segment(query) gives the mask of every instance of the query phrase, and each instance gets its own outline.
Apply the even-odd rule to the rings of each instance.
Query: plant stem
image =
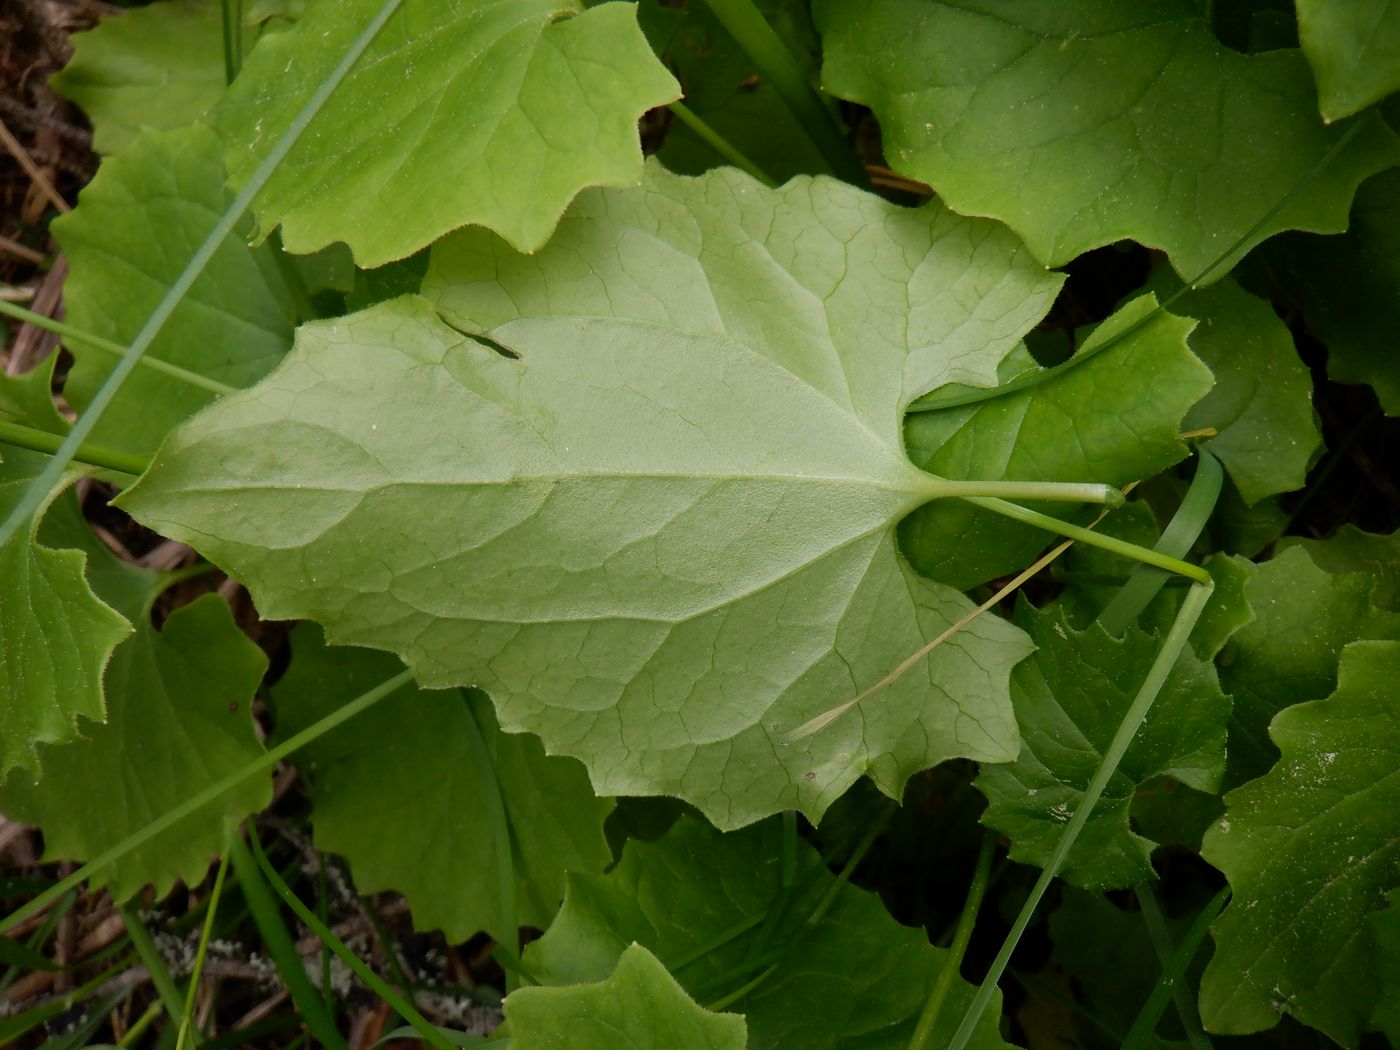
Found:
[[[1182,1026],[1192,1050],[1211,1050],[1211,1042],[1201,1025],[1201,1016],[1191,995],[1180,979],[1180,974],[1173,975],[1172,969],[1176,961],[1176,950],[1172,945],[1172,933],[1166,927],[1166,919],[1151,882],[1141,882],[1132,889],[1142,912],[1142,924],[1147,925],[1147,933],[1162,969],[1162,973],[1128,1034],[1124,1047],[1131,1043],[1131,1036],[1140,1030],[1150,1037],[1162,1013],[1160,1008],[1148,1023],[1143,1020],[1151,1012],[1159,989],[1166,988],[1176,1007],[1176,1013],[1182,1021]],[[1208,903],[1204,910],[1210,911],[1212,907]]]
[[[82,445],[177,308],[259,192],[265,186],[323,106],[404,0],[386,0],[332,71],[311,96],[214,226],[99,388],[45,469],[30,481],[22,497],[18,499],[0,525],[0,547],[4,547],[33,516],[60,479],[78,449]]]
[[[1158,554],[1184,559],[1204,529],[1217,503],[1223,480],[1223,472],[1218,460],[1206,450],[1198,449],[1197,469],[1185,497],[1153,548]],[[1158,568],[1139,564],[1110,602],[1098,615],[1097,620],[1109,634],[1119,638],[1130,624],[1134,622],[1165,584],[1170,574]]]
[[[227,851],[221,857],[208,903],[206,916],[198,943],[195,961],[180,1018],[180,1023],[176,1043],[176,1050],[184,1050],[193,1015],[196,994],[201,977],[219,901],[222,893],[230,855]]]
[[[477,774],[489,812],[496,855],[496,877],[502,932],[508,940],[497,942],[501,949],[513,960],[519,959],[519,927],[513,835],[492,754],[488,748],[475,714],[469,692],[462,690],[463,719],[467,737],[475,760]],[[507,986],[514,984],[514,974],[507,968]]]
[[[1167,1002],[1175,997],[1188,1038],[1196,1050],[1208,1050],[1212,1045],[1201,1028],[1194,1004],[1182,983],[1189,966],[1204,939],[1210,925],[1230,898],[1230,888],[1224,887],[1214,896],[1197,917],[1180,944],[1165,963],[1161,976],[1122,1044],[1122,1050],[1137,1050],[1148,1045]],[[1156,908],[1156,899],[1152,897],[1152,905]],[[1140,893],[1139,901],[1146,900]],[[1149,914],[1144,908],[1144,919]]]
[[[1125,501],[1122,492],[1113,486],[1100,483],[1074,483],[997,480],[988,481],[947,479],[930,476],[927,488],[934,498],[959,498],[980,497],[1040,501],[1087,503],[1120,507]]]
[[[1001,499],[965,496],[966,501],[990,511],[1123,556],[1148,565],[1152,565],[1189,578],[1201,584],[1210,583],[1210,575],[1199,567],[1186,562],[1111,536],[1104,535],[1091,530]]]
[[[453,1045],[411,1003],[392,988],[346,945],[296,896],[282,879],[263,851],[254,831],[249,827],[249,839],[257,864],[276,893],[307,927],[343,961],[368,987],[382,998],[428,1043],[442,1050],[454,1050]]]
[[[705,0],[713,14],[760,70],[823,156],[834,173],[852,184],[864,185],[867,181],[866,175],[833,115],[789,50],[750,0]]]
[[[125,354],[128,348],[118,343],[92,334],[68,324],[17,306],[0,298],[0,314],[8,315],[27,324],[56,334],[71,342],[121,356]],[[171,376],[219,395],[225,395],[236,392],[237,388],[156,358],[142,356],[139,361],[142,366]]]
[[[222,18],[222,35],[226,84],[231,84],[240,70],[242,57],[241,28],[242,17],[241,0],[221,0]]]
[[[143,473],[148,464],[145,458],[84,443],[78,447],[73,459],[84,464],[116,471],[129,476],[133,479]],[[23,448],[51,455],[55,453],[63,440],[61,436],[0,418],[0,441]]]
[[[247,780],[274,767],[281,760],[357,715],[411,682],[412,672],[404,670],[354,699],[196,794],[100,854],[69,875],[35,897],[0,921],[0,933],[36,914],[63,894]]]
[[[935,979],[908,1045],[908,1050],[925,1050],[939,1019],[943,1005],[955,979],[959,975],[962,963],[988,883],[997,837],[989,828],[984,834],[970,886],[944,966]]]
[[[1183,649],[1213,589],[1208,577],[1193,586],[1184,600],[1141,687],[1128,709],[1045,867],[1040,874],[951,1041],[948,1050],[964,1050],[997,988],[998,982],[1035,911],[1122,760]]]
[[[169,969],[136,911],[129,902],[120,906],[118,911],[128,935],[156,990],[164,1011],[171,1020],[181,1017],[183,1000]]]
[[[776,187],[778,183],[711,126],[681,102],[673,102],[668,107],[674,115],[696,135],[732,165],[740,169],[770,189]]]
[[[334,1020],[311,981],[292,937],[280,915],[277,902],[261,869],[238,831],[234,828],[228,836],[228,854],[257,929],[298,1011],[321,1046],[334,1050],[349,1050],[336,1027]],[[250,839],[255,839],[256,833],[250,822],[247,830]]]

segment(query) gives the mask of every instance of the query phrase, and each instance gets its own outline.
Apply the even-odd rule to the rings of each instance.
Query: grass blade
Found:
[[[1213,584],[1208,581],[1194,584],[1188,592],[1154,662],[1114,736],[1079,805],[1067,824],[1048,863],[1039,876],[951,1041],[948,1050],[964,1050],[988,1005],[1013,952],[1040,902],[1123,758],[1181,652],[1188,643],[1190,634],[1213,590]]]
[[[255,854],[258,865],[277,894],[309,929],[336,953],[349,968],[377,994],[381,996],[426,1041],[441,1050],[452,1050],[453,1046],[410,1002],[401,996],[375,973],[300,901],[281,878],[264,853],[254,831],[249,827],[249,841]]]
[[[277,902],[261,869],[238,832],[229,835],[229,855],[237,878],[258,930],[296,1007],[319,1044],[331,1050],[349,1050],[318,991],[311,982],[291,934],[281,919]],[[249,824],[248,833],[251,840],[256,841],[256,831]]]
[[[190,1029],[197,989],[200,981],[215,917],[222,892],[230,855],[226,852],[220,861],[207,907],[207,912],[198,944],[195,961],[181,1015],[175,1050],[185,1050],[186,1036]]]

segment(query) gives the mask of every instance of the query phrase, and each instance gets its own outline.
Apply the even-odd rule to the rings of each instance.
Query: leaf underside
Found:
[[[334,641],[395,650],[428,686],[478,685],[494,698],[504,729],[537,732],[551,751],[581,758],[599,794],[678,794],[730,828],[788,807],[816,816],[864,771],[895,796],[909,774],[955,755],[1006,762],[1018,748],[1005,679],[1027,646],[1008,623],[984,617],[868,705],[796,745],[781,746],[784,733],[868,687],[971,608],[963,595],[920,578],[896,555],[892,526],[928,496],[932,480],[909,464],[901,444],[901,406],[940,382],[992,382],[997,362],[1046,308],[1057,285],[1004,230],[938,209],[903,210],[833,181],[799,179],[773,192],[730,170],[691,180],[655,172],[644,189],[587,194],[546,249],[526,257],[486,233],[463,233],[436,248],[425,289],[438,307],[412,297],[300,331],[295,352],[256,389],[230,397],[177,431],[122,505],[164,534],[185,539],[249,584],[265,617],[317,619]]]

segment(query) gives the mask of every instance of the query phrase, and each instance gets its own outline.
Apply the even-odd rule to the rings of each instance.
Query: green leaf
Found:
[[[875,0],[863,4],[818,0],[813,8],[825,49],[823,84],[837,96],[869,105],[880,121],[885,152],[895,170],[930,184],[955,211],[998,218],[1020,233],[1040,259],[1057,266],[1092,248],[1127,238],[1166,251],[1179,274],[1191,281],[1243,238],[1245,249],[1284,229],[1342,230],[1352,195],[1361,179],[1400,160],[1400,142],[1374,114],[1318,177],[1300,186],[1338,143],[1344,131],[1323,126],[1307,65],[1296,50],[1242,56],[1217,43],[1191,0],[1070,0],[1052,4],[1007,0],[955,3],[930,0]],[[1297,195],[1256,231],[1255,224],[1297,187]]]
[[[1400,673],[1400,642],[1354,642],[1342,651],[1337,689],[1330,697],[1283,710],[1269,728],[1282,756],[1272,772],[1226,796],[1227,812],[1207,835],[1202,855],[1228,876],[1234,898],[1213,928],[1216,951],[1199,994],[1203,1020],[1212,1031],[1238,1035],[1270,1028],[1284,1012],[1320,1030],[1344,1046],[1354,1048],[1378,1001],[1377,947],[1368,917],[1383,908],[1385,895],[1400,883],[1400,715],[1394,700],[1394,684]]]
[[[1300,43],[1317,79],[1321,115],[1329,122],[1351,115],[1400,88],[1400,6],[1389,0],[1373,0],[1369,3],[1340,3],[1335,0],[1296,0]]]
[[[1200,321],[1189,337],[1191,348],[1214,373],[1216,382],[1210,393],[1190,410],[1182,426],[1189,432],[1212,427],[1218,434],[1201,439],[1200,445],[1219,458],[1248,506],[1263,498],[1303,488],[1309,467],[1321,451],[1322,439],[1311,403],[1312,383],[1310,374],[1296,353],[1292,336],[1269,303],[1245,292],[1228,278],[1207,289],[1191,292],[1173,301],[1172,310]]]
[[[678,98],[677,85],[652,54],[636,24],[634,5],[615,2],[583,11],[578,0],[477,0],[445,6],[436,0],[405,0],[253,203],[263,237],[279,224],[287,250],[303,254],[339,240],[349,245],[359,266],[370,268],[410,255],[453,229],[470,224],[486,225],[526,252],[543,246],[570,200],[587,185],[632,185],[643,175],[636,120],[646,110]],[[229,145],[227,160],[233,184],[243,184],[380,5],[380,0],[320,0],[291,30],[265,38],[250,56],[215,117]]]
[[[88,860],[166,812],[202,787],[238,768],[261,753],[250,715],[251,700],[266,668],[266,657],[237,629],[226,602],[216,595],[206,595],[170,614],[162,630],[156,632],[144,610],[133,638],[116,650],[104,674],[109,718],[105,725],[85,727],[84,739],[41,750],[42,781],[13,773],[0,789],[0,806],[8,815],[43,827],[47,859]],[[192,885],[204,877],[210,858],[222,851],[226,820],[238,821],[271,801],[271,784],[267,778],[254,778],[227,794],[217,804],[181,822],[114,863],[99,876],[117,899],[129,898],[150,882],[162,896],[178,878]]]
[[[1400,170],[1390,170],[1366,181],[1358,190],[1347,233],[1325,237],[1289,233],[1262,247],[1256,255],[1277,293],[1300,305],[1308,330],[1328,347],[1327,374],[1337,382],[1371,384],[1386,414],[1400,416],[1400,355],[1394,351],[1394,333],[1400,325]]]
[[[612,859],[602,828],[613,803],[593,796],[583,768],[571,759],[546,756],[535,737],[500,734],[485,696],[405,689],[301,751],[297,762],[311,780],[316,847],[347,857],[360,892],[401,891],[410,899],[417,930],[441,928],[454,943],[485,930],[500,942],[512,942],[518,933],[503,926],[504,908],[496,881],[498,851],[485,777],[497,782],[508,815],[519,923],[542,928],[553,918],[564,893],[564,871],[601,871]],[[294,631],[291,667],[273,691],[278,717],[277,738],[285,739],[401,669],[395,657],[367,650],[326,648],[315,628],[306,624]],[[492,768],[481,769],[465,719],[475,719],[486,742]]]
[[[1060,610],[1038,611],[1023,602],[1015,619],[1037,645],[1037,653],[1012,673],[1012,695],[1023,737],[1022,752],[1014,764],[984,766],[975,783],[990,801],[982,822],[1012,838],[1011,858],[1044,867],[1071,816],[1158,651],[1159,638],[1134,628],[1117,640],[1096,623],[1077,631]],[[1230,701],[1220,692],[1213,667],[1187,651],[1179,658],[1152,709],[1060,871],[1062,878],[1076,885],[1097,890],[1122,888],[1155,876],[1149,858],[1155,844],[1131,831],[1128,811],[1137,787],[1152,778],[1167,776],[1198,790],[1215,791],[1224,771],[1224,749]]]
[[[1383,1031],[1393,1046],[1400,1043],[1400,888],[1387,893],[1387,906],[1370,916],[1377,949],[1377,976],[1380,989],[1371,1021],[1373,1026]]]
[[[78,328],[125,345],[132,339],[228,205],[217,138],[206,126],[195,124],[169,132],[143,132],[124,153],[107,160],[82,194],[78,208],[52,224],[68,259],[70,272],[65,288],[68,321]],[[152,345],[147,354],[231,386],[243,386],[262,376],[288,349],[299,312],[295,296],[271,246],[248,248],[237,231],[229,235]],[[93,442],[119,451],[151,452],[174,425],[214,398],[214,392],[144,367],[131,376],[92,434]],[[109,352],[78,344],[71,346],[75,359],[64,394],[81,411],[90,401],[117,361]]]
[[[1108,350],[1093,355],[1094,347],[1147,317],[1156,304],[1149,295],[1124,307],[1089,337],[1079,353],[1092,354],[1083,363],[1023,391],[962,407],[911,413],[906,421],[905,440],[913,462],[935,474],[962,478],[1061,481],[1090,479],[1119,486],[1156,474],[1184,457],[1188,450],[1178,437],[1183,415],[1210,390],[1211,375],[1186,345],[1192,322],[1163,313]],[[1022,567],[1046,544],[1047,534],[961,502],[941,501],[919,509],[900,526],[900,544],[919,572],[963,589]],[[1112,411],[1085,412],[1085,406],[1112,404]],[[1063,516],[1063,508],[1040,503],[1037,508]]]
[[[900,411],[918,392],[954,380],[990,382],[999,359],[1046,308],[1056,286],[1003,229],[931,206],[904,210],[830,179],[798,179],[772,192],[728,168],[691,181],[656,170],[644,190],[589,193],[544,251],[521,256],[482,230],[440,244],[425,285],[453,328],[423,299],[404,298],[334,322],[302,327],[293,354],[259,386],[215,405],[168,439],[149,475],[120,502],[163,534],[189,540],[249,585],[264,617],[317,619],[333,641],[395,650],[427,686],[478,685],[493,697],[504,730],[537,732],[549,751],[583,759],[598,795],[674,794],[728,828],[792,807],[815,817],[864,772],[895,798],[908,775],[955,755],[1006,762],[1019,750],[1005,682],[1027,644],[1009,624],[985,617],[864,709],[789,747],[777,746],[787,732],[869,686],[972,608],[963,595],[919,578],[895,552],[893,523],[942,489],[906,459]]]
[[[52,392],[54,370],[60,355],[52,354],[30,371],[17,375],[0,374],[0,417],[52,434],[65,435],[70,426],[57,411]]]
[[[566,1045],[571,1050],[746,1050],[746,1027],[743,1017],[708,1012],[691,1000],[664,968],[645,948],[633,944],[623,952],[613,973],[605,979],[592,984],[563,988],[521,988],[505,998],[504,1007],[514,1050],[552,1050]]]
[[[220,100],[226,88],[220,4],[217,0],[165,0],[103,19],[94,29],[73,35],[74,53],[67,66],[50,80],[51,86],[83,108],[93,126],[93,146],[101,153],[112,154],[129,148],[143,128],[170,130],[200,119]],[[255,33],[245,32],[245,49],[255,41]]]
[[[675,75],[684,92],[685,105],[771,177],[780,182],[796,174],[827,172],[827,162],[748,54],[742,50],[704,2],[677,4],[663,0],[644,0],[638,6],[638,21],[656,53]],[[757,0],[755,7],[789,47],[801,67],[815,80],[820,46],[805,0]],[[670,170],[695,175],[725,162],[720,156],[678,120],[669,127],[658,156]]]
[[[1324,541],[1297,537],[1287,537],[1280,541],[1279,548],[1301,547],[1317,566],[1330,574],[1361,573],[1370,575],[1374,581],[1370,599],[1378,608],[1392,612],[1400,612],[1400,531],[1387,534],[1369,533],[1345,523],[1334,535]]]
[[[1375,608],[1371,598],[1374,582],[1368,573],[1327,574],[1299,547],[1289,547],[1259,568],[1244,590],[1256,618],[1240,630],[1220,654],[1220,682],[1235,704],[1230,726],[1228,786],[1232,787],[1265,773],[1278,757],[1267,737],[1267,728],[1276,714],[1288,706],[1323,698],[1335,687],[1338,654],[1347,643],[1357,639],[1400,639],[1400,615]]]
[[[38,768],[37,744],[69,742],[78,734],[78,718],[99,721],[107,717],[101,682],[113,650],[133,630],[127,620],[95,595],[84,576],[85,555],[77,550],[53,549],[37,542],[37,521],[0,548],[0,684],[6,700],[0,704],[0,778],[19,767],[34,773]],[[46,456],[7,446],[0,467],[0,516],[9,511],[46,464]],[[50,503],[68,482],[49,497]]]
[[[932,980],[949,963],[950,952],[929,945],[923,932],[896,924],[875,894],[846,884],[817,922],[808,919],[837,884],[814,848],[798,841],[794,888],[785,892],[782,883],[783,830],[775,820],[724,835],[692,818],[683,816],[659,842],[629,842],[617,867],[606,875],[570,875],[564,907],[549,930],[526,949],[524,965],[545,984],[576,984],[606,975],[630,942],[642,944],[669,966],[684,987],[704,1003],[749,983],[760,972],[746,966],[758,953],[774,952],[772,974],[737,1001],[748,1022],[751,1050],[786,1048],[888,1050],[905,1047]],[[954,982],[932,1045],[944,1045],[972,997],[973,988],[959,979]],[[1003,1050],[994,1008],[985,1015],[970,1046],[977,1050]],[[765,922],[775,924],[769,936],[759,932]]]

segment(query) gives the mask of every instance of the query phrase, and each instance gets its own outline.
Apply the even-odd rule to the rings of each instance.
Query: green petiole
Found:
[[[58,335],[70,342],[111,353],[121,357],[129,349],[123,345],[0,299],[0,312],[22,322]],[[224,395],[235,392],[237,388],[156,358],[142,356],[139,362],[142,366],[160,372],[219,395]]]

